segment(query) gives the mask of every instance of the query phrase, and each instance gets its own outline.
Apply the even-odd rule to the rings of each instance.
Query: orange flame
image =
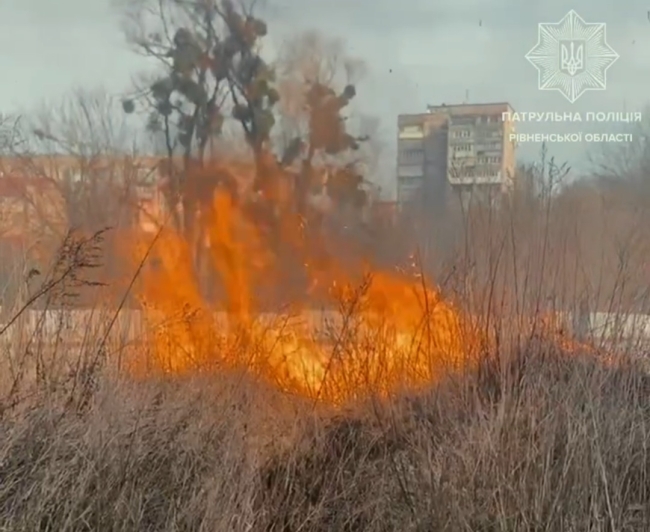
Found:
[[[425,384],[440,376],[445,369],[460,367],[478,344],[467,319],[418,278],[385,271],[373,271],[369,268],[347,268],[333,259],[318,260],[301,238],[298,223],[289,216],[285,217],[282,237],[303,257],[311,293],[325,296],[342,308],[325,316],[298,310],[298,320],[289,313],[266,315],[258,312],[254,301],[255,287],[265,280],[277,281],[277,260],[259,230],[224,191],[214,193],[212,208],[200,218],[209,250],[210,268],[223,285],[222,308],[215,307],[202,294],[191,246],[180,233],[168,227],[163,228],[136,290],[144,310],[148,333],[148,356],[137,367],[179,373],[217,367],[244,367],[274,382],[286,391],[338,403],[371,393],[385,395],[399,388]],[[148,244],[141,238],[135,248],[140,256]]]

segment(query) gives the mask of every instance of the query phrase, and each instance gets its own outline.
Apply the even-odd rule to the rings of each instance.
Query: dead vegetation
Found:
[[[291,346],[253,336],[254,326],[248,321],[227,346],[234,364],[222,365],[224,347],[198,329],[193,336],[167,320],[167,338],[190,345],[209,362],[170,375],[154,365],[149,373],[124,373],[116,362],[125,353],[107,339],[119,311],[107,314],[102,329],[89,331],[73,357],[62,343],[52,346],[29,336],[11,352],[22,363],[13,368],[39,367],[41,372],[16,371],[12,387],[4,389],[0,435],[0,530],[22,531],[159,530],[279,531],[506,530],[624,531],[648,529],[648,424],[650,420],[650,379],[632,352],[619,355],[561,337],[553,327],[540,327],[548,309],[539,303],[545,290],[560,291],[562,276],[535,271],[548,241],[557,242],[548,218],[535,220],[527,254],[516,246],[504,252],[525,260],[522,277],[540,276],[520,290],[525,309],[515,315],[486,298],[506,298],[507,284],[499,280],[508,270],[490,269],[501,245],[497,235],[510,225],[491,227],[492,239],[475,253],[485,253],[486,272],[481,282],[473,277],[474,297],[481,302],[478,328],[487,340],[471,363],[443,371],[438,350],[470,348],[466,337],[449,334],[437,318],[435,294],[455,292],[449,287],[421,300],[390,276],[374,275],[385,284],[341,294],[341,322],[329,341],[331,359],[343,361],[334,383],[345,388],[344,402],[277,385],[277,367],[258,371],[249,364],[253,350],[260,355]],[[50,278],[62,280],[40,296],[47,310],[48,297],[71,295],[92,282],[94,239],[73,244],[58,258]],[[420,339],[395,359],[395,337],[386,327],[408,325],[413,317]],[[436,378],[415,366],[406,354],[432,355]],[[179,360],[177,345],[145,344],[147,354],[163,351]],[[385,321],[364,321],[365,304],[376,312],[383,307]],[[160,301],[179,311],[173,291],[157,292]],[[176,267],[175,289],[186,281]],[[414,282],[426,292],[426,282],[417,274]],[[381,365],[397,360],[405,371]],[[410,375],[404,382],[388,379],[391,375]],[[560,262],[556,255],[548,255],[550,265]]]
[[[171,221],[155,220],[156,235],[135,228],[135,210],[114,224],[119,233],[108,253],[102,228],[129,202],[113,196],[106,184],[126,171],[95,173],[95,165],[80,165],[79,184],[64,198],[68,222],[78,213],[81,237],[71,230],[49,272],[20,273],[8,317],[0,327],[0,530],[81,532],[118,530],[259,532],[338,531],[625,531],[650,529],[648,434],[650,418],[650,379],[637,358],[638,345],[621,354],[560,334],[552,318],[585,303],[583,309],[627,313],[647,306],[646,227],[649,202],[636,185],[611,191],[580,184],[559,193],[554,186],[565,170],[541,160],[543,191],[520,190],[497,210],[478,206],[452,219],[443,244],[412,229],[372,237],[390,267],[378,267],[372,253],[354,254],[370,197],[362,187],[376,155],[367,136],[348,133],[344,111],[356,93],[350,62],[336,63],[337,49],[328,52],[310,35],[292,45],[296,54],[276,89],[273,69],[261,60],[257,44],[267,33],[266,23],[228,2],[152,2],[161,31],[149,33],[144,12],[132,12],[130,42],[164,64],[164,75],[121,104],[128,115],[140,108],[151,112],[148,128],[165,147],[163,202]],[[258,327],[255,317],[265,305],[256,299],[267,288],[276,308],[287,301],[300,307],[326,298],[338,311],[339,322],[324,343],[280,324]],[[102,124],[89,152],[75,120],[61,120],[74,131],[33,130],[41,142],[56,144],[80,162],[95,162],[112,150],[101,142],[111,126],[89,115],[84,125]],[[100,319],[71,332],[64,312],[89,294],[112,303],[96,311]],[[230,166],[227,149],[211,151],[229,126],[240,128],[252,158]],[[130,345],[113,334],[129,306],[143,312],[147,336]],[[395,256],[420,244],[436,257],[410,257],[417,267],[397,272]],[[229,185],[243,174],[253,185],[242,202]],[[216,327],[211,312],[229,310],[232,328]],[[299,111],[284,110],[283,131],[274,130],[276,103]],[[99,266],[110,254],[120,263],[120,275]],[[281,137],[280,157],[268,150],[275,136]],[[41,315],[29,325],[24,318],[32,310]],[[169,13],[175,15],[173,33],[166,27]],[[315,199],[327,199],[329,208],[316,208]],[[387,251],[387,235],[401,245]],[[102,293],[97,284],[112,282]]]
[[[103,379],[86,411],[74,410],[51,394],[4,418],[0,428],[0,523],[3,531],[151,530],[316,531],[465,530],[646,530],[648,525],[648,424],[650,420],[650,381],[631,364],[615,368],[602,366],[594,357],[563,353],[546,344],[483,361],[478,371],[448,380],[436,388],[386,401],[372,400],[334,413],[323,407],[310,408],[264,384],[238,375],[209,375],[136,383]]]

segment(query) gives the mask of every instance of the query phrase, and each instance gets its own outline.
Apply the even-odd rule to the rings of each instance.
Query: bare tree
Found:
[[[229,0],[174,1],[170,0],[141,0],[123,6],[126,36],[136,52],[151,59],[157,70],[142,80],[134,94],[122,102],[126,113],[147,112],[150,129],[158,131],[166,147],[168,184],[166,202],[175,225],[192,245],[195,264],[201,264],[206,240],[201,233],[205,230],[199,219],[213,215],[212,197],[216,187],[226,187],[257,225],[265,226],[269,235],[281,231],[280,213],[304,215],[308,207],[306,201],[313,183],[312,164],[317,156],[335,156],[345,151],[358,149],[360,139],[347,134],[341,112],[356,94],[355,86],[347,79],[340,92],[330,85],[332,78],[314,78],[306,66],[297,77],[293,71],[301,64],[298,57],[285,57],[276,67],[265,62],[261,55],[263,42],[268,30],[266,23],[255,15],[255,2],[235,4]],[[254,159],[254,176],[250,194],[242,196],[228,165],[214,160],[210,146],[235,124]],[[295,136],[290,137],[275,155],[273,147],[273,128],[279,115],[286,114],[287,106],[281,100],[280,81],[286,81],[293,76],[297,80],[306,123],[298,121]],[[330,189],[357,190],[361,177],[347,165],[330,183]],[[352,61],[336,63],[350,79],[359,66]],[[286,169],[299,161],[300,170],[293,174]],[[313,49],[322,55],[318,42],[314,41]],[[288,186],[292,194],[283,193]]]
[[[379,117],[360,113],[358,116],[358,130],[361,137],[368,140],[361,144],[358,154],[358,158],[364,169],[363,174],[369,178],[380,175],[382,162],[381,155],[388,147],[386,142],[381,139],[381,123]]]
[[[345,127],[351,117],[342,115],[356,94],[355,84],[361,80],[367,71],[363,61],[345,53],[344,43],[337,39],[329,39],[314,30],[299,34],[286,42],[279,55],[278,70],[282,131],[290,130],[293,135],[284,135],[286,150],[282,163],[286,166],[297,160],[302,161],[296,184],[298,209],[304,215],[309,193],[324,188],[328,196],[340,207],[351,205],[357,208],[364,206],[367,199],[362,186],[364,182],[363,166],[369,171],[372,148],[362,153],[359,148],[371,137],[367,135],[352,136]],[[359,128],[372,129],[373,124],[363,117]],[[327,167],[325,180],[315,168]]]
[[[15,116],[0,113],[0,156],[5,156],[11,153],[11,152],[16,146],[20,144],[20,118]]]
[[[41,212],[43,224],[61,223],[65,219],[65,225],[92,232],[107,227],[132,225],[137,215],[138,187],[154,185],[156,158],[141,158],[133,133],[122,112],[120,101],[102,89],[90,90],[79,89],[64,99],[59,107],[45,107],[28,119],[24,126],[27,141],[21,150],[15,150],[14,167],[25,175],[40,179],[50,189],[55,189],[63,200],[61,204],[62,212]],[[28,198],[36,209],[43,209],[34,197]]]
[[[621,181],[641,183],[648,181],[647,177],[650,173],[650,120],[645,118],[642,122],[630,124],[615,133],[626,133],[631,135],[631,140],[619,143],[603,142],[593,147],[588,154],[588,158],[591,165],[591,173],[601,181],[609,182],[613,181]],[[645,112],[643,116],[648,116]]]
[[[20,126],[20,117],[0,114],[0,196],[0,257],[0,322],[4,321],[11,311],[13,305],[25,280],[25,276],[31,269],[28,257],[30,249],[25,241],[23,233],[26,228],[22,222],[24,211],[21,204],[21,190],[17,189],[5,170],[5,162],[23,143]]]
[[[265,153],[274,122],[273,107],[280,97],[273,87],[274,72],[260,57],[260,43],[267,31],[265,22],[253,15],[252,7],[237,7],[229,0],[218,3],[210,0],[179,2],[168,0],[132,2],[124,8],[126,37],[136,52],[153,60],[158,67],[155,73],[143,80],[133,98],[126,99],[122,104],[127,114],[143,109],[148,115],[149,129],[157,132],[164,140],[168,162],[168,178],[167,203],[176,226],[192,241],[198,241],[196,218],[200,205],[212,196],[205,191],[228,179],[223,173],[206,180],[205,164],[211,142],[222,133],[227,121],[238,123],[244,134],[244,139],[252,150],[257,164],[256,188],[263,189]]]
[[[363,61],[346,53],[343,41],[326,37],[317,31],[305,31],[284,42],[279,52],[279,57],[277,62],[278,78],[278,88],[281,98],[279,103],[280,119],[283,123],[291,123],[300,136],[307,136],[309,132],[309,122],[308,89],[317,84],[339,90],[350,84],[358,84],[366,74],[367,68]]]
[[[20,259],[20,271],[32,266],[42,271],[50,266],[70,229],[88,236],[108,228],[131,227],[140,221],[140,195],[144,189],[155,190],[157,158],[140,157],[127,117],[121,109],[121,101],[102,89],[74,91],[57,106],[46,106],[21,120],[21,134],[23,142],[13,147],[11,154],[0,160],[0,170],[3,174],[0,183],[9,193],[3,204],[14,218],[3,227],[10,228],[22,244],[15,250]],[[114,232],[109,232],[101,245],[105,246],[103,275],[112,275],[121,265],[114,248]]]

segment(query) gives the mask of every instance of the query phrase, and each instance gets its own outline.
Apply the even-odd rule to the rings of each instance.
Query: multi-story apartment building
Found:
[[[426,113],[411,115],[399,115],[398,120],[398,141],[397,182],[398,201],[400,205],[419,203],[429,211],[446,207],[452,193],[457,192],[464,198],[472,197],[499,196],[512,189],[516,163],[515,144],[511,136],[514,131],[514,124],[507,118],[513,111],[510,105],[506,103],[429,106]]]

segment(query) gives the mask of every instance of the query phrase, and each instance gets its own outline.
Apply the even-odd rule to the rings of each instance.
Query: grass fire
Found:
[[[182,235],[164,228],[149,254],[148,263],[135,290],[142,302],[151,335],[147,342],[147,371],[156,368],[165,372],[177,373],[219,366],[227,368],[246,367],[275,382],[283,390],[337,402],[374,393],[384,394],[399,387],[422,385],[450,369],[476,356],[477,343],[469,338],[477,333],[459,311],[442,299],[434,286],[421,276],[393,271],[372,271],[366,260],[344,266],[333,257],[311,256],[309,248],[294,240],[292,251],[300,262],[302,276],[283,280],[277,270],[278,259],[260,236],[258,228],[239,209],[225,191],[216,190],[203,233],[209,238],[210,270],[221,286],[220,295],[211,304],[202,294],[200,281],[192,264],[192,250]],[[261,315],[255,295],[263,290],[263,280],[275,279],[274,283],[297,282],[304,279],[307,297],[294,301],[283,312]],[[313,306],[314,301],[328,303],[329,311],[320,316]],[[289,227],[292,235],[299,233],[300,227]],[[147,250],[146,242],[139,249]]]
[[[128,44],[144,62],[125,91],[81,89],[67,96],[60,108],[17,116],[0,114],[0,531],[200,531],[249,532],[532,531],[650,531],[650,410],[648,270],[650,203],[647,149],[597,147],[587,176],[557,161],[544,145],[536,163],[517,162],[510,103],[442,105],[397,118],[397,154],[378,117],[368,114],[389,55],[375,65],[350,54],[356,47],[313,30],[284,36],[287,24],[269,6],[226,0],[112,0]],[[623,137],[646,136],[646,124],[630,122]],[[479,25],[482,33],[494,31],[487,15]]]

